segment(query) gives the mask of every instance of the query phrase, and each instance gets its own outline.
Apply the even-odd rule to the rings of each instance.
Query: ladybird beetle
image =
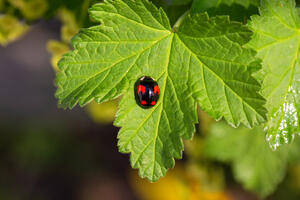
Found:
[[[160,94],[159,87],[156,81],[150,77],[146,76],[140,78],[136,81],[135,88],[135,97],[138,105],[142,107],[143,108],[150,108],[156,105]]]

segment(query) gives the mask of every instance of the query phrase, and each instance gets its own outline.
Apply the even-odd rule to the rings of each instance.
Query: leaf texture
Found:
[[[171,29],[169,21],[164,11],[146,0],[108,0],[103,3],[94,5],[90,11],[91,17],[101,25],[82,30],[73,40],[74,51],[65,55],[59,63],[61,71],[57,76],[58,90],[56,94],[62,106],[72,108],[78,103],[83,106],[93,100],[99,103],[114,99],[123,95],[115,123],[116,126],[122,127],[118,135],[118,145],[121,152],[130,154],[131,165],[135,168],[139,168],[140,177],[146,177],[151,181],[155,181],[166,174],[167,170],[174,166],[174,158],[181,158],[183,149],[183,139],[191,139],[195,130],[194,125],[197,121],[196,108],[198,104],[205,110],[217,119],[223,117],[234,126],[241,124],[251,127],[264,121],[265,116],[264,99],[257,93],[260,89],[260,84],[250,75],[261,67],[255,58],[255,52],[242,46],[250,40],[251,32],[245,27],[238,23],[231,23],[228,17],[209,18],[207,14],[189,16],[184,20],[176,33]],[[158,82],[161,93],[157,105],[150,109],[143,109],[137,105],[134,96],[134,83],[142,76],[151,76]]]
[[[266,106],[268,110],[268,120],[265,126],[267,131],[267,138],[272,148],[276,149],[280,144],[290,143],[293,139],[295,135],[300,133],[300,67],[299,63],[300,59],[299,53],[300,43],[300,18],[295,6],[294,0],[266,0],[262,2],[262,7],[260,11],[260,16],[254,16],[251,21],[250,26],[254,33],[254,36],[249,45],[258,51],[258,57],[263,60],[263,69],[260,73],[260,77],[263,77],[262,94],[267,100]]]

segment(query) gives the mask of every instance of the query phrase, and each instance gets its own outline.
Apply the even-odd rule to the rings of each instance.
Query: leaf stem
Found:
[[[188,10],[180,16],[174,25],[172,29],[174,31],[172,32],[177,32],[181,24],[188,15],[189,15],[190,11],[191,10]]]

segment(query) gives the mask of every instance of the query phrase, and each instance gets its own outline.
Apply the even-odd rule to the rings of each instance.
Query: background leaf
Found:
[[[158,7],[161,7],[166,13],[169,19],[171,25],[174,25],[178,18],[185,12],[190,9],[192,1],[186,0],[151,0],[151,2]]]
[[[216,159],[220,161],[231,163],[234,176],[237,181],[241,182],[246,189],[254,191],[262,197],[266,197],[274,191],[276,187],[282,180],[285,174],[287,164],[289,160],[289,153],[293,147],[286,146],[285,148],[281,148],[277,151],[272,151],[265,142],[264,132],[262,128],[247,129],[243,128],[234,129],[223,123],[216,123],[212,128],[211,133],[208,137],[205,143],[205,152],[208,157]],[[296,149],[299,153],[299,148]]]
[[[250,26],[254,33],[254,35],[249,45],[258,51],[258,57],[263,60],[263,71],[260,72],[265,78],[263,79],[262,94],[267,99],[268,121],[265,126],[267,131],[267,138],[272,148],[276,149],[279,145],[291,142],[296,134],[300,134],[300,67],[299,63],[300,33],[300,18],[295,6],[295,0],[264,0],[262,4],[260,16],[254,16],[251,21]]]
[[[259,0],[194,0],[193,3],[192,7],[192,11],[195,13],[208,12],[210,16],[223,15],[229,15],[232,21],[233,20],[244,22],[252,15],[258,13]]]
[[[25,24],[20,22],[16,17],[8,15],[1,15],[0,18],[0,44],[3,45],[7,45],[8,43],[16,40],[27,32],[29,27]]]
[[[27,20],[32,21],[30,20],[35,20],[40,18],[44,15],[48,8],[48,1],[46,0],[8,0],[9,3],[16,8],[20,10],[22,14]]]

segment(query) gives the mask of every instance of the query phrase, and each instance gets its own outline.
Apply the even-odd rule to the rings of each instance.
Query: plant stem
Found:
[[[187,10],[186,12],[181,15],[174,25],[172,29],[174,31],[172,32],[177,32],[183,20],[187,17],[190,12],[190,10]]]

